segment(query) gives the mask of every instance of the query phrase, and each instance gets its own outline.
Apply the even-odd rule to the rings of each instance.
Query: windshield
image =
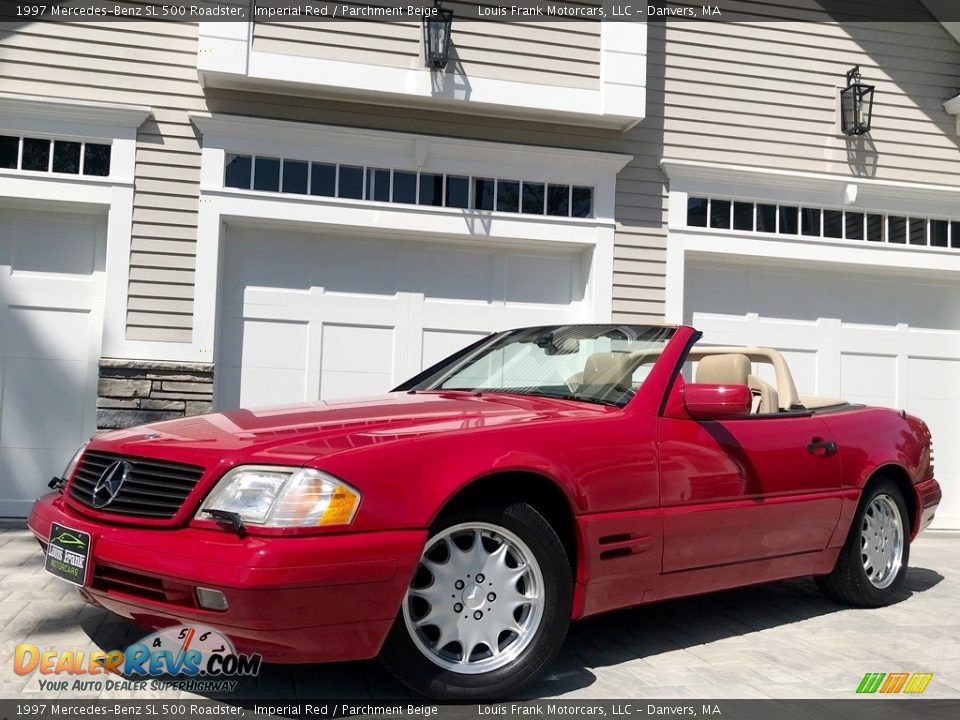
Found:
[[[531,395],[624,406],[641,386],[674,331],[672,328],[626,325],[567,325],[521,329],[493,336],[489,341],[434,368],[428,376],[419,378],[403,388],[425,391],[457,391],[490,392]]]

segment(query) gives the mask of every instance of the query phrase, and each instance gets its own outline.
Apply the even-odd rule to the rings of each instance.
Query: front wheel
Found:
[[[555,656],[565,637],[570,618],[572,583],[570,567],[564,547],[548,522],[529,504],[516,503],[501,507],[493,506],[457,511],[440,522],[428,540],[398,616],[385,645],[381,660],[394,675],[418,692],[434,699],[466,700],[504,698],[535,679]]]
[[[815,578],[820,589],[831,598],[840,602],[869,607],[876,607],[890,604],[899,598],[905,578],[909,557],[910,529],[907,509],[901,493],[892,481],[884,479],[867,490],[855,516],[847,539],[840,553],[834,570],[828,575]]]

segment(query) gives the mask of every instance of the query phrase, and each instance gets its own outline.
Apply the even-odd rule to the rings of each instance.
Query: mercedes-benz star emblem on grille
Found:
[[[91,493],[91,499],[93,507],[102,508],[114,501],[127,478],[131,468],[130,464],[120,459],[108,466],[101,475]]]

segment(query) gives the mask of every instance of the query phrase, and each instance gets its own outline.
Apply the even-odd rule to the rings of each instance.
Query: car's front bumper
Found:
[[[67,507],[58,493],[51,493],[36,501],[27,524],[45,548],[53,522],[90,533],[92,549],[87,583],[81,592],[85,599],[151,629],[182,623],[198,623],[218,628],[233,640],[238,651],[260,653],[266,660],[276,662],[320,662],[364,659],[376,656],[397,613],[424,544],[427,532],[418,530],[287,537],[238,536],[226,530],[197,528],[157,529],[105,524],[93,521]],[[200,608],[196,596],[196,587],[220,590],[228,598],[229,610],[221,612]]]

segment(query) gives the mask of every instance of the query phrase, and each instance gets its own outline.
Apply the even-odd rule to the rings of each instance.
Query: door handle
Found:
[[[835,442],[831,440],[824,440],[818,437],[814,437],[806,446],[807,451],[816,455],[825,455],[834,453],[837,449],[837,446]]]

